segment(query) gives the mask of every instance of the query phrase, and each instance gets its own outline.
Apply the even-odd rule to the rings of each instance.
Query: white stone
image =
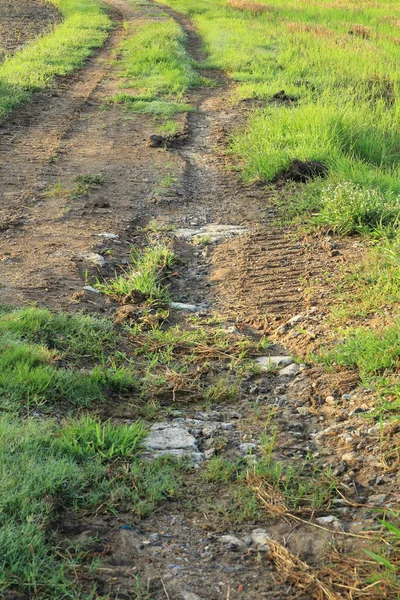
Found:
[[[246,547],[246,543],[237,537],[232,535],[224,535],[220,537],[220,541],[225,544],[228,544],[238,548],[244,548]]]
[[[261,367],[263,371],[268,371],[274,368],[274,367],[291,365],[295,361],[289,356],[267,356],[263,357],[256,358],[256,363]]]
[[[93,287],[88,285],[83,287],[83,290],[94,293],[99,294],[100,292],[101,291]]]
[[[279,371],[279,376],[283,377],[284,376],[295,376],[299,372],[300,368],[298,364],[294,363],[285,367]]]
[[[97,236],[102,237],[103,237],[106,239],[117,239],[120,237],[116,234],[115,234],[107,232],[100,232],[102,233],[98,233]]]
[[[146,441],[146,448],[149,450],[163,451],[176,450],[183,450],[191,452],[197,452],[197,446],[196,439],[184,428],[177,426],[172,426],[167,423],[165,427],[161,427],[162,424],[155,424],[157,425],[152,427]]]
[[[91,262],[97,266],[103,267],[105,263],[105,260],[103,256],[97,253],[87,252],[89,253],[84,253],[77,256],[78,259],[84,260],[90,262]]]
[[[170,307],[174,309],[181,310],[189,312],[195,312],[199,310],[201,308],[193,304],[189,304],[177,302],[170,302]]]
[[[268,534],[264,529],[259,528],[252,531],[251,536],[253,543],[260,548],[264,549],[268,549],[269,547],[270,536]]]

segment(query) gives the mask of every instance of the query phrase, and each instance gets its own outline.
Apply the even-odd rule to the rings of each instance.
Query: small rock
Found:
[[[99,294],[100,292],[101,291],[93,287],[88,285],[83,287],[83,290],[94,293]]]
[[[334,396],[330,396],[332,395],[325,397],[325,402],[326,404],[331,405],[335,404],[335,400]]]
[[[376,494],[368,497],[368,504],[373,505],[382,505],[384,504],[387,499],[388,501],[389,495],[387,494]]]
[[[253,454],[256,449],[256,444],[252,443],[242,443],[244,444],[240,444],[239,449],[238,447],[240,453],[244,455]]]
[[[188,312],[196,312],[202,308],[193,304],[189,304],[178,302],[171,302],[170,305],[171,308]]]
[[[182,593],[181,591],[181,596],[182,600],[202,600],[202,598],[198,595],[192,592],[183,591]]]
[[[295,361],[289,356],[266,356],[264,357],[260,357],[256,359],[256,363],[261,367],[263,371],[268,371],[275,367],[280,366],[286,366],[291,364]]]
[[[252,531],[251,536],[253,542],[259,549],[263,549],[268,550],[269,548],[270,537],[266,531],[263,529],[259,528]]]
[[[335,515],[327,515],[329,516],[319,517],[315,519],[316,523],[323,526],[330,524],[336,528],[340,527],[340,522]]]
[[[85,253],[81,254],[76,257],[79,260],[84,260],[90,262],[91,262],[95,265],[100,267],[104,266],[105,262],[105,260],[103,256],[97,253],[93,253],[89,252],[90,253]]]
[[[221,542],[235,548],[242,549],[246,547],[246,543],[242,540],[235,536],[231,535],[224,535],[219,538]]]
[[[116,234],[115,234],[107,232],[102,232],[95,235],[102,237],[106,239],[117,239],[120,237]]]
[[[287,376],[294,376],[299,372],[300,368],[298,364],[294,363],[287,366],[279,371],[279,375],[280,377]]]
[[[304,318],[303,315],[299,314],[294,316],[287,321],[287,325],[293,326],[294,325],[298,323],[303,321]]]

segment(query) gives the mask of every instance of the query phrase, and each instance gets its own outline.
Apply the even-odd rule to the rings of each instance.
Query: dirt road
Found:
[[[134,7],[121,0],[106,0],[116,24],[107,44],[78,74],[56,83],[51,90],[37,96],[0,126],[0,188],[1,192],[0,245],[0,302],[13,304],[36,303],[55,309],[106,310],[103,298],[83,290],[88,278],[110,276],[125,264],[132,243],[143,243],[143,229],[151,220],[209,235],[216,226],[239,226],[235,236],[219,234],[219,242],[200,251],[183,240],[178,241],[185,262],[174,282],[175,299],[193,303],[205,303],[234,324],[254,328],[255,332],[269,332],[299,313],[305,321],[314,319],[316,299],[305,294],[304,280],[317,276],[325,269],[334,270],[340,258],[327,252],[317,253],[307,238],[294,239],[290,232],[275,224],[277,215],[263,186],[243,185],[229,166],[224,151],[226,136],[245,118],[247,107],[233,107],[229,100],[232,83],[219,71],[205,71],[201,74],[217,81],[214,87],[206,86],[190,92],[189,101],[197,110],[186,117],[187,138],[182,146],[168,150],[148,145],[155,126],[150,116],[127,114],[117,105],[105,106],[108,99],[120,90],[120,81],[111,58],[127,31],[122,22],[159,18],[163,10],[179,22],[188,35],[188,52],[197,60],[202,58],[200,41],[189,20],[156,4]],[[74,540],[89,533],[99,536],[109,550],[99,573],[100,591],[130,599],[137,572],[143,573],[152,597],[190,600],[288,598],[308,598],[289,585],[283,585],[277,572],[264,553],[253,551],[245,553],[215,543],[220,534],[248,535],[258,524],[230,525],[218,515],[203,517],[216,489],[198,494],[194,477],[191,501],[186,506],[174,501],[154,515],[132,527],[121,529],[123,518],[99,517],[84,522],[67,521],[59,532]],[[280,448],[284,456],[310,448],[316,432],[326,427],[315,410],[298,410],[312,394],[310,377],[302,379],[297,387],[273,378],[262,398],[273,407],[280,406]],[[312,561],[319,554],[327,533],[278,521],[268,525],[281,539],[292,540],[293,551]],[[103,175],[104,182],[83,195],[70,196],[77,175]],[[251,390],[240,415],[245,422],[256,392]],[[338,461],[335,450],[331,449],[325,462],[334,466]],[[335,383],[344,394],[355,382]],[[221,417],[232,422],[235,412],[229,407]],[[115,234],[118,238],[103,237],[104,232]],[[189,408],[184,417],[193,417]]]

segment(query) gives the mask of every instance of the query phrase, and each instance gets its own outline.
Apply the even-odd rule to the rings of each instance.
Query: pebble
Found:
[[[178,302],[171,302],[170,305],[171,308],[188,312],[196,312],[202,309],[200,307],[193,304],[189,304]]]
[[[286,366],[291,364],[295,361],[289,356],[263,356],[265,357],[260,357],[256,359],[256,363],[261,367],[263,371],[268,371],[275,367],[280,366]]]
[[[224,535],[220,537],[220,541],[223,543],[232,547],[242,549],[246,547],[246,543],[244,541],[237,537],[232,535]]]
[[[94,293],[99,294],[100,292],[101,291],[89,285],[83,287],[83,290]]]
[[[271,538],[268,534],[264,529],[259,528],[252,531],[251,536],[253,542],[259,549],[263,549],[268,550],[269,548],[269,542]]]
[[[202,598],[198,595],[192,592],[183,591],[182,593],[181,591],[181,596],[182,600],[202,600]]]
[[[76,256],[77,259],[84,260],[92,263],[97,266],[101,267],[105,265],[105,260],[103,256],[97,253],[93,253],[89,252],[90,253],[84,253]]]
[[[103,232],[96,234],[96,235],[100,237],[104,237],[106,239],[117,239],[120,237],[116,234],[115,234],[107,232]]]
[[[241,443],[239,447],[239,452],[244,455],[253,454],[256,449],[256,444],[252,443]]]
[[[294,363],[285,367],[279,371],[279,375],[280,377],[289,376],[291,377],[297,375],[300,369],[299,365],[295,363]]]
[[[389,494],[375,494],[368,497],[368,504],[373,505],[383,505],[388,498],[389,498]]]

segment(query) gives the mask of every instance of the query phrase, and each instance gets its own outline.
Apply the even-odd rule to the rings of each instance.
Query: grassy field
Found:
[[[33,92],[47,87],[58,76],[65,75],[82,66],[94,49],[102,45],[106,39],[111,25],[111,21],[100,3],[95,0],[51,0],[61,11],[63,18],[63,22],[55,27],[54,31],[37,39],[0,65],[0,118],[5,116],[20,104],[30,97]]]

